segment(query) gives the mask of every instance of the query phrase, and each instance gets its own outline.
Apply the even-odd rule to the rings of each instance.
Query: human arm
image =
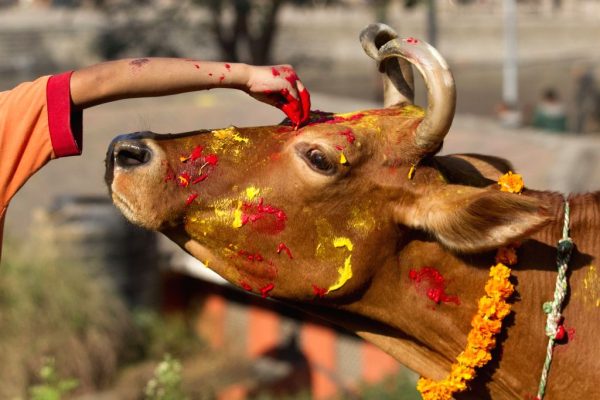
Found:
[[[71,98],[75,107],[81,109],[108,102],[128,98],[161,96],[213,88],[232,88],[242,90],[259,100],[282,109],[294,124],[298,125],[308,118],[310,107],[310,96],[291,67],[286,65],[261,67],[238,63],[228,63],[169,58],[141,58],[117,60],[98,64],[75,71],[71,78]]]

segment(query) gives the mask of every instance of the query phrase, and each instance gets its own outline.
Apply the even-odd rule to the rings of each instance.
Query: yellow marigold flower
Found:
[[[505,192],[514,193],[521,193],[524,187],[524,183],[521,174],[515,174],[511,171],[510,171],[500,177],[498,181],[499,186],[501,191]]]
[[[505,300],[513,293],[514,287],[509,281],[511,269],[500,263],[490,269],[489,279],[485,286],[486,295],[481,298],[478,303],[478,310],[471,322],[472,329],[467,336],[467,344],[465,349],[457,358],[457,363],[453,364],[451,371],[447,378],[438,382],[423,378],[418,381],[417,387],[424,400],[452,400],[454,393],[466,390],[468,382],[475,377],[475,369],[483,366],[492,359],[490,352],[496,345],[495,334],[499,333],[502,327],[502,320],[510,311],[510,306]]]

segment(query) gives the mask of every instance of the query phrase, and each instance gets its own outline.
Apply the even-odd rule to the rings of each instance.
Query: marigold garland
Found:
[[[483,366],[491,360],[491,351],[495,346],[496,342],[495,335],[501,331],[502,321],[510,312],[511,306],[505,300],[514,292],[514,287],[509,280],[511,270],[503,264],[499,263],[490,269],[489,279],[485,286],[486,295],[479,300],[477,312],[471,322],[472,329],[467,336],[467,345],[465,349],[457,358],[457,362],[452,365],[451,371],[447,378],[438,382],[425,378],[420,378],[417,384],[417,389],[421,394],[424,400],[451,400],[454,393],[466,390],[468,382],[475,377],[475,369]]]
[[[514,174],[511,170],[509,172],[501,176],[498,180],[498,185],[500,186],[500,190],[504,192],[515,193],[520,194],[524,187],[524,182],[522,176],[519,174]]]

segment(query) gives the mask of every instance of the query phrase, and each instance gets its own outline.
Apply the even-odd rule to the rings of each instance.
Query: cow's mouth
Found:
[[[136,221],[136,215],[135,208],[122,196],[117,192],[111,190],[112,200],[115,205],[128,220],[132,221]]]

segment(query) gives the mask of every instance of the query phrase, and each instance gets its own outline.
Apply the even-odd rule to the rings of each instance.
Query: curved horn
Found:
[[[362,46],[366,54],[378,62],[380,71],[384,74],[383,82],[384,84],[384,107],[406,103],[414,103],[414,84],[412,67],[410,63],[401,58],[382,60],[379,54],[379,49],[384,45],[390,41],[399,37],[396,31],[387,25],[379,23],[369,25],[361,31],[360,40]]]
[[[406,39],[394,39],[389,41],[379,49],[379,58],[383,63],[387,60],[400,58],[409,62],[417,68],[423,77],[427,88],[428,98],[427,110],[424,119],[417,128],[415,138],[416,145],[425,152],[431,152],[438,149],[450,127],[454,116],[456,96],[454,80],[446,62],[434,47],[423,41],[412,38]]]

